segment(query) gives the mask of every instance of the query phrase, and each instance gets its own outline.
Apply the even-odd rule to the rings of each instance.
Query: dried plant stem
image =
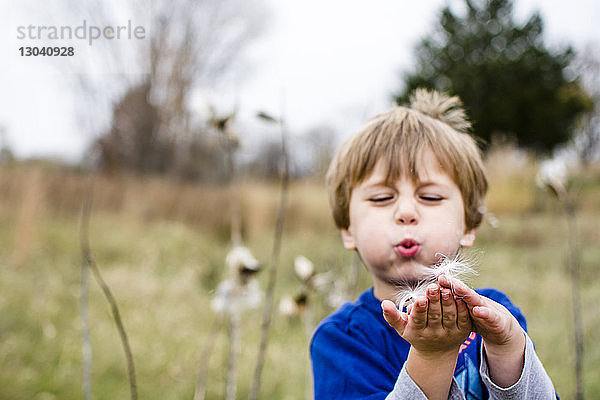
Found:
[[[230,143],[226,147],[228,176],[231,205],[231,242],[234,247],[242,245],[242,223],[240,202],[239,185],[237,186],[235,162],[235,148]]]
[[[137,387],[135,375],[135,371],[133,358],[127,335],[121,318],[117,303],[108,286],[102,277],[99,269],[92,255],[89,240],[89,221],[91,210],[92,195],[90,190],[90,194],[86,200],[82,209],[82,219],[80,236],[82,256],[82,262],[87,268],[91,269],[93,275],[96,281],[101,288],[105,297],[109,303],[116,326],[120,336],[127,363],[131,397],[132,400],[137,400]]]
[[[92,350],[90,338],[89,311],[88,305],[89,291],[89,264],[85,255],[88,248],[87,239],[88,224],[89,218],[82,218],[81,225],[81,238],[80,242],[83,255],[81,265],[80,290],[79,306],[82,334],[82,382],[83,400],[91,400],[92,396],[91,383]],[[89,215],[90,199],[86,199],[83,205],[82,216]]]
[[[314,313],[311,305],[310,300],[306,305],[305,311],[303,317],[303,321],[305,333],[307,341],[307,349],[310,342],[315,325],[314,320]],[[312,370],[311,366],[310,359],[308,359],[305,365],[305,399],[309,400],[313,399],[313,387]]]
[[[230,333],[230,344],[226,386],[226,400],[235,400],[237,388],[237,379],[238,363],[241,346],[241,337],[240,333],[241,327],[241,313],[234,312],[229,315]]]
[[[231,208],[232,219],[231,224],[231,239],[233,247],[242,246],[242,236],[241,232],[242,230],[241,211],[239,203],[239,199],[238,190],[232,188],[233,194],[233,202]]]
[[[575,400],[583,400],[583,330],[581,314],[580,285],[580,276],[577,252],[576,223],[575,206],[572,199],[565,195],[563,202],[566,214],[568,226],[569,246],[569,252],[568,259],[572,290],[572,300],[575,343],[575,367],[576,387]]]
[[[115,323],[120,336],[124,352],[126,358],[130,388],[131,400],[137,400],[137,388],[134,363],[133,358],[126,331],[122,322],[117,304],[108,286],[103,279],[97,266],[94,260],[90,258],[90,266],[95,279],[101,288],[110,306]]]
[[[226,391],[225,400],[235,400],[237,389],[237,376],[239,355],[241,350],[241,314],[234,311],[228,315],[229,319],[229,342],[230,346],[226,377]],[[231,241],[233,247],[242,246],[242,227],[239,190],[236,181],[235,154],[237,148],[232,141],[228,141],[227,145],[228,171],[229,187],[231,203]],[[241,289],[237,281],[233,296],[234,299],[238,299],[240,295]],[[224,125],[222,134],[226,134]]]
[[[205,342],[200,359],[200,367],[197,379],[195,392],[193,400],[204,400],[206,392],[206,377],[211,356],[218,333],[225,319],[222,315],[219,315],[213,322],[211,329]]]
[[[281,178],[280,195],[280,200],[274,234],[274,240],[269,268],[268,283],[265,295],[265,302],[263,310],[261,328],[261,336],[257,358],[251,389],[249,396],[249,400],[257,400],[260,389],[260,383],[268,341],[269,332],[272,319],[274,298],[274,292],[276,281],[283,230],[288,190],[289,176],[289,161],[286,147],[285,130],[282,120],[279,120],[281,131],[281,136],[283,169]]]

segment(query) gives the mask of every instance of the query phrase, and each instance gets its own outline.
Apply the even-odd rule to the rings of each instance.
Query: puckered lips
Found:
[[[418,242],[412,239],[405,239],[397,245],[394,248],[397,253],[401,256],[405,258],[409,258],[413,257],[419,252],[420,246]]]

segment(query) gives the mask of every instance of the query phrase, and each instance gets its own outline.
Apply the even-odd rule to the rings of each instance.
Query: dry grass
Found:
[[[192,398],[201,348],[214,317],[209,306],[213,290],[223,276],[223,261],[229,245],[229,193],[225,188],[183,184],[157,178],[137,179],[131,176],[114,179],[96,176],[90,238],[95,257],[122,310],[122,316],[130,338],[137,369],[140,398]],[[79,272],[78,216],[89,178],[74,171],[22,166],[0,168],[0,264],[0,359],[7,367],[0,374],[0,399],[75,399],[81,397],[81,342],[77,307]],[[487,207],[501,220],[499,229],[483,225],[476,240],[482,252],[478,285],[492,285],[505,291],[523,309],[540,356],[564,399],[573,393],[574,378],[572,372],[570,293],[565,265],[566,225],[554,202],[535,188],[535,162],[528,157],[520,165],[507,149],[489,157],[488,166],[492,188]],[[286,293],[294,294],[299,287],[292,268],[294,256],[302,254],[314,261],[319,273],[330,269],[341,279],[347,275],[353,256],[343,250],[329,214],[326,195],[321,182],[293,182],[283,242],[277,298]],[[598,169],[590,168],[574,179],[579,196],[579,225],[586,348],[584,364],[587,397],[600,397],[600,350],[595,332],[600,329],[600,314],[595,306],[600,288],[598,266],[600,262],[598,218],[600,214],[600,189]],[[264,372],[263,399],[303,398],[307,344],[300,320],[277,317],[274,324]],[[93,389],[95,398],[126,398],[128,393],[125,363],[111,315],[99,289],[91,284],[90,306],[93,354]],[[241,186],[245,243],[265,262],[269,257],[278,198],[276,185],[248,181]],[[244,313],[239,398],[247,395],[258,348],[260,309]],[[210,367],[208,399],[222,398],[224,394],[227,341],[224,332],[216,342]],[[319,296],[314,303],[317,320],[332,311]],[[368,275],[361,270],[359,290],[370,285]],[[260,276],[263,288],[266,277]]]
[[[521,213],[531,211],[535,204],[535,181],[536,167],[533,159],[529,154],[508,144],[494,146],[486,156],[486,165],[490,187],[487,199],[487,208],[494,213]]]

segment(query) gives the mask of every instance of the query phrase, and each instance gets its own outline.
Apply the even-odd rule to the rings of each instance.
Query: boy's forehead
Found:
[[[379,159],[372,170],[366,174],[360,183],[390,183],[401,178],[408,178],[415,182],[424,182],[435,176],[444,175],[451,178],[450,174],[443,167],[431,150],[426,150],[415,157],[414,163],[404,162],[397,160],[389,160],[385,158]]]

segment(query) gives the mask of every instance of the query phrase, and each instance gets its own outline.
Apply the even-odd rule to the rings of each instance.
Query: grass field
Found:
[[[225,275],[224,258],[229,248],[228,191],[223,188],[177,184],[156,178],[148,179],[95,177],[94,202],[89,235],[93,254],[121,309],[135,359],[140,399],[192,399],[202,347],[215,316],[209,306],[215,288]],[[78,301],[80,284],[79,211],[90,179],[77,173],[56,168],[14,165],[0,169],[0,325],[0,399],[81,399],[81,332]],[[534,185],[534,166],[529,160],[524,167],[489,166],[492,188],[487,205],[501,223],[496,229],[484,222],[476,240],[480,274],[473,285],[496,287],[506,292],[528,318],[529,330],[541,358],[563,399],[571,398],[574,392],[571,293],[566,262],[568,237],[566,221],[556,201]],[[299,291],[300,283],[293,273],[293,258],[300,253],[313,261],[318,272],[333,271],[337,288],[349,286],[354,255],[344,250],[328,214],[326,195],[320,182],[295,182],[291,187],[275,299]],[[600,175],[597,168],[575,176],[573,187],[578,199],[578,236],[585,343],[584,363],[586,399],[600,398],[600,278],[600,228]],[[276,315],[271,333],[260,399],[303,399],[306,378],[307,340],[300,318]],[[125,360],[110,310],[98,286],[92,280],[89,299],[93,355],[92,386],[95,399],[129,398]],[[241,187],[245,242],[259,260],[267,264],[271,252],[278,197],[276,184],[246,183]],[[238,398],[247,398],[258,349],[261,309],[247,311],[242,318],[242,353],[239,362]],[[228,341],[225,328],[216,340],[210,362],[207,399],[224,398]],[[312,304],[317,321],[332,311],[324,294],[313,297]],[[370,286],[367,273],[361,268],[356,287],[345,292],[349,296]],[[263,272],[258,276],[263,289],[268,278]]]

